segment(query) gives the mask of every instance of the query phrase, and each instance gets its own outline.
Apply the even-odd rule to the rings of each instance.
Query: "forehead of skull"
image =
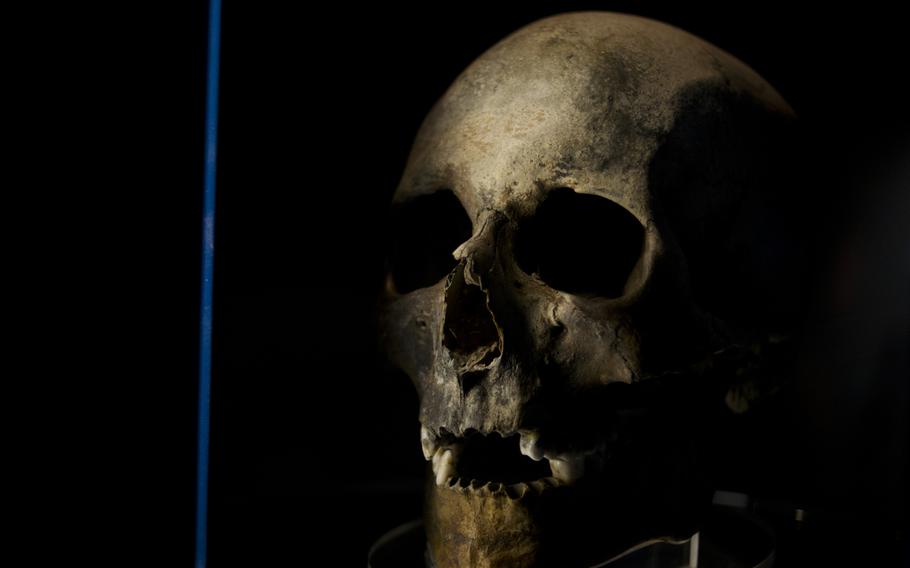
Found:
[[[580,192],[600,194],[624,205],[642,219],[648,216],[643,198],[647,165],[661,138],[672,126],[681,91],[694,84],[716,84],[719,88],[748,92],[758,98],[767,98],[771,106],[785,105],[773,89],[745,65],[723,51],[677,28],[639,17],[602,12],[564,14],[545,19],[517,31],[486,52],[458,77],[422,124],[395,199],[400,201],[445,187],[454,191],[473,217],[479,210],[533,207],[536,197],[549,187],[568,186]]]

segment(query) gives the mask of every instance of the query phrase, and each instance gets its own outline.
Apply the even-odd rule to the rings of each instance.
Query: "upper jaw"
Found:
[[[574,485],[593,469],[602,469],[605,453],[604,445],[584,450],[558,452],[541,445],[539,430],[525,429],[510,433],[468,431],[459,437],[441,428],[437,432],[421,424],[420,438],[423,454],[426,460],[431,462],[436,486],[483,495],[505,494],[513,498],[519,497],[530,491],[542,492],[557,487]]]

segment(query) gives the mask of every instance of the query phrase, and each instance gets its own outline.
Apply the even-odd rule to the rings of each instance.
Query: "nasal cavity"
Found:
[[[500,332],[489,306],[487,292],[479,286],[466,282],[464,278],[464,263],[460,263],[449,277],[445,297],[446,305],[443,340],[443,345],[452,355],[458,372],[467,374],[486,369],[502,354],[502,343]]]

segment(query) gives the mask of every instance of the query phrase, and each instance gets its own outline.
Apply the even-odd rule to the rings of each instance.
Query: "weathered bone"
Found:
[[[778,270],[762,255],[773,195],[788,191],[782,165],[795,117],[785,100],[751,69],[720,49],[676,28],[633,16],[592,12],[552,16],[517,31],[482,55],[456,80],[423,123],[393,201],[398,206],[446,189],[454,193],[473,225],[473,236],[452,252],[450,275],[405,294],[390,290],[383,306],[383,340],[392,361],[406,372],[419,390],[423,450],[443,456],[437,432],[522,432],[522,452],[536,459],[550,459],[555,475],[567,478],[550,488],[544,478],[508,489],[496,480],[460,480],[456,453],[448,454],[445,471],[428,481],[426,520],[430,554],[436,567],[575,566],[605,559],[644,539],[673,534],[687,538],[694,529],[703,487],[692,463],[684,397],[665,406],[668,427],[625,440],[621,424],[647,414],[621,406],[624,385],[686,373],[716,352],[753,341],[764,332],[751,315],[774,305]],[[531,223],[542,204],[557,192],[569,204],[578,193],[608,200],[641,225],[640,258],[619,271],[597,271],[630,244],[598,240],[598,220],[579,228],[566,218],[557,228]],[[535,231],[531,256],[570,233],[586,236],[542,261],[579,268],[572,278],[624,277],[609,296],[560,290],[553,283],[553,270],[536,273],[516,250],[524,232]]]

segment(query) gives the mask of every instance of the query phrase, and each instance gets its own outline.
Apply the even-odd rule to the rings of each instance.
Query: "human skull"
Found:
[[[425,517],[429,563],[438,566],[585,566],[653,536],[692,535],[706,490],[688,436],[699,417],[693,393],[702,392],[691,371],[713,354],[749,341],[777,325],[787,281],[777,254],[787,244],[773,214],[786,202],[793,111],[773,88],[736,58],[677,28],[638,17],[609,13],[573,13],[546,18],[517,31],[486,52],[458,77],[423,122],[393,200],[389,270],[381,311],[381,338],[392,362],[409,376],[419,391],[422,452],[430,464]],[[658,412],[640,412],[646,400],[663,400]]]

